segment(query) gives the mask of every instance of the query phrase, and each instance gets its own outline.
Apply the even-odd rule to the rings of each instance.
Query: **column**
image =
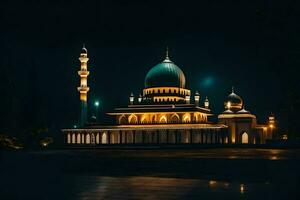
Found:
[[[132,141],[133,139],[132,143],[135,144],[135,130],[131,131],[133,132],[133,136]]]

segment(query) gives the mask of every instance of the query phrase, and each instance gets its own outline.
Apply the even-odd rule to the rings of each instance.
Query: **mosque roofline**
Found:
[[[174,106],[176,107],[168,106],[154,106],[150,107],[150,106],[148,107],[135,107],[119,108],[115,108],[115,110],[106,114],[111,115],[126,114],[131,113],[140,113],[163,112],[180,112],[184,113],[189,112],[201,112],[209,115],[213,115],[209,109],[203,108],[196,106]]]
[[[256,118],[256,116],[252,114],[244,113],[223,113],[219,115],[218,116],[219,120],[221,118]]]

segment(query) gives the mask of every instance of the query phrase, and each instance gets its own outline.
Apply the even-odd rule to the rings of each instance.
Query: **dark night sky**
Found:
[[[103,105],[101,112],[108,111],[116,107],[127,105],[128,96],[132,90],[136,95],[142,90],[144,79],[148,70],[164,58],[165,46],[169,46],[171,59],[184,71],[188,85],[192,90],[198,89],[202,97],[209,96],[214,114],[222,111],[224,98],[229,94],[231,86],[235,86],[237,93],[244,99],[247,109],[256,114],[263,123],[270,112],[280,115],[281,109],[286,100],[288,93],[299,90],[299,76],[297,72],[300,62],[299,12],[300,2],[296,0],[275,1],[267,0],[235,1],[197,1],[193,3],[185,1],[151,1],[147,0],[121,1],[71,1],[17,1],[11,0],[0,2],[1,42],[1,110],[1,131],[10,133],[39,126],[46,126],[53,130],[71,126],[79,117],[79,97],[76,88],[79,84],[79,78],[77,74],[79,67],[78,55],[84,42],[89,50],[91,76],[89,76],[90,94],[88,99],[101,98]]]

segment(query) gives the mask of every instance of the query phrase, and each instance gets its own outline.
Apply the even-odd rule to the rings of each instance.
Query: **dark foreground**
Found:
[[[1,152],[0,183],[0,199],[148,199],[254,199],[300,199],[300,150],[228,148],[219,148],[217,149],[192,149],[180,150],[176,149],[162,150],[110,150],[106,149],[88,150],[69,150],[30,152]]]

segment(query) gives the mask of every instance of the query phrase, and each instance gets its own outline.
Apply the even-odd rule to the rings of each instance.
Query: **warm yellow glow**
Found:
[[[171,96],[160,96],[158,97],[154,97],[154,102],[170,101],[177,101],[185,99],[183,97]]]
[[[107,144],[107,134],[105,133],[103,133],[101,139],[101,143],[103,144]]]
[[[185,98],[186,103],[190,103],[190,96],[187,95]]]
[[[190,122],[191,121],[191,117],[189,113],[185,113],[187,114],[184,114],[183,118],[183,122]]]
[[[256,118],[254,115],[250,114],[222,114],[218,115],[218,118],[232,118],[239,117],[239,118],[243,117]]]
[[[85,53],[81,53],[79,59],[81,63],[81,68],[79,72],[78,70],[78,74],[80,77],[80,87],[77,88],[80,93],[80,100],[83,101],[87,101],[87,94],[89,90],[89,87],[87,85],[87,78],[89,74],[89,71],[87,71],[87,63],[89,59]]]
[[[240,192],[242,195],[245,191],[245,185],[244,184],[240,184]]]
[[[231,107],[231,102],[229,100],[227,103],[227,109],[230,109]]]
[[[287,140],[288,139],[288,135],[286,134],[285,133],[282,137],[283,140]]]
[[[248,144],[249,140],[248,135],[245,131],[242,135],[242,144]]]
[[[159,122],[162,123],[167,123],[167,118],[164,114],[162,117],[161,115]]]
[[[128,120],[129,124],[134,124],[138,123],[138,119],[136,115],[132,114],[128,117]]]
[[[175,113],[171,116],[170,121],[172,122],[176,122],[177,124],[180,120],[180,118],[178,114]]]
[[[143,115],[142,116],[140,122],[141,120],[141,124],[142,123],[146,122],[147,115],[145,114]]]
[[[143,94],[145,95],[150,94],[164,94],[168,93],[171,94],[175,94],[190,95],[190,90],[182,88],[172,87],[155,87],[151,88],[147,88],[143,90]]]
[[[91,143],[90,134],[87,134],[86,137],[86,144],[90,144]]]
[[[43,147],[47,147],[48,145],[48,143],[44,142],[42,144]]]
[[[228,142],[228,137],[225,137],[225,144],[229,143]]]
[[[271,124],[268,126],[272,129],[275,127],[273,126],[275,125]]]
[[[217,181],[211,180],[209,182],[209,187],[211,188],[215,188],[217,185]]]

